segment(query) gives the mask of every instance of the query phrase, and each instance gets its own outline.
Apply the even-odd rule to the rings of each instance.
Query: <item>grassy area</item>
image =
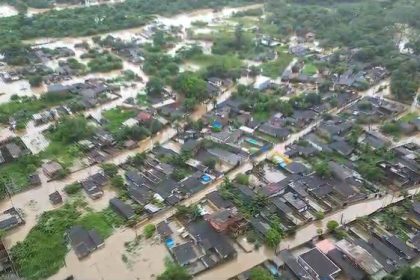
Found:
[[[317,69],[315,65],[310,63],[306,64],[305,64],[302,70],[302,73],[309,76],[315,75],[317,73]]]
[[[420,116],[419,115],[418,113],[410,112],[403,116],[398,120],[401,122],[408,122],[412,121]]]
[[[33,97],[12,97],[12,101],[0,105],[0,122],[4,124],[8,124],[10,116],[16,119],[18,129],[19,128],[24,128],[27,122],[31,119],[32,115],[41,111],[48,108],[59,105],[64,103],[64,101],[72,99],[74,97],[70,94],[47,94],[38,99]]]
[[[280,76],[285,69],[293,59],[293,56],[287,53],[279,52],[278,54],[278,58],[274,61],[267,62],[262,64],[262,71],[263,75],[273,78],[276,78]]]
[[[134,117],[137,114],[133,111],[120,108],[114,108],[103,112],[103,116],[106,120],[107,122],[106,127],[110,132],[115,133],[122,126],[123,122],[130,118]]]
[[[262,111],[262,112],[253,113],[253,117],[258,121],[264,121],[268,120],[270,116],[270,112],[266,111]]]
[[[12,179],[14,184],[11,191],[16,192],[22,191],[28,187],[29,183],[28,176],[35,172],[41,163],[38,157],[31,155],[27,155],[12,163],[4,164],[0,167],[0,182],[8,183]],[[2,187],[0,190],[0,198],[2,198],[6,195],[5,191]]]
[[[29,233],[23,242],[20,242],[13,247],[10,253],[20,275],[26,279],[45,279],[54,274],[63,266],[65,257],[68,251],[66,243],[65,235],[71,226],[76,225],[81,225],[89,229],[96,229],[101,236],[105,238],[112,234],[113,226],[119,226],[124,222],[109,209],[99,212],[87,212],[81,216],[81,202],[73,202],[75,203],[65,205],[61,208],[43,213],[39,219],[37,224]]]
[[[77,159],[81,157],[82,153],[78,146],[74,144],[72,145],[66,144],[62,142],[58,141],[51,141],[47,148],[42,152],[42,156],[49,159],[58,161],[63,167],[68,168],[72,166],[73,162]]]

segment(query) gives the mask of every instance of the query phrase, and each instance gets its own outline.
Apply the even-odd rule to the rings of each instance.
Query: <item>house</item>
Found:
[[[382,279],[382,277],[386,275],[382,265],[365,249],[358,245],[351,243],[344,239],[335,243],[336,247],[358,266],[370,276],[376,279]]]
[[[152,118],[152,114],[148,113],[150,112],[145,111],[141,111],[138,113],[136,118],[139,123],[144,123],[150,121]]]
[[[63,200],[61,194],[57,191],[54,192],[49,195],[49,199],[52,204],[55,205],[61,203]]]
[[[354,263],[342,252],[336,248],[336,247],[330,239],[325,239],[320,241],[315,244],[316,248],[317,248],[336,264],[343,272],[348,279],[357,280],[362,280],[367,278],[366,273]]]
[[[71,245],[76,255],[80,259],[86,257],[99,248],[104,247],[104,241],[100,235],[94,230],[89,230],[89,231],[85,229],[80,226],[76,225],[71,228],[68,233],[68,237]]]
[[[201,220],[202,221],[191,222],[187,227],[191,237],[197,245],[201,246],[204,251],[208,252],[211,250],[217,253],[217,254],[221,260],[226,260],[234,257],[238,254],[227,237],[223,234],[218,232],[212,228],[208,222]]]
[[[222,161],[228,164],[235,166],[241,163],[242,159],[242,157],[238,155],[223,149],[219,148],[211,148],[207,150],[209,154],[210,154],[216,157]]]
[[[267,236],[266,235],[271,228],[269,224],[266,222],[260,217],[255,217],[257,218],[252,218],[250,221],[250,223],[256,232],[257,232],[263,236]]]
[[[398,255],[406,259],[406,260],[410,260],[414,259],[417,255],[412,248],[406,245],[406,243],[394,235],[389,235],[391,236],[382,236],[382,240],[395,251],[396,251]]]
[[[12,142],[5,145],[5,150],[7,151],[11,158],[16,159],[18,159],[22,154],[23,153],[21,148],[16,144]]]
[[[258,129],[259,132],[266,134],[270,136],[284,140],[289,136],[291,132],[290,129],[282,127],[277,127],[267,123],[263,123]]]
[[[313,280],[313,278],[302,266],[297,260],[291,253],[289,250],[281,250],[279,254],[280,258],[283,260],[286,267],[291,273],[293,276],[300,280]]]
[[[213,192],[206,194],[206,198],[215,208],[222,209],[228,209],[234,207],[234,205],[232,201],[223,198],[218,191],[213,191]]]
[[[40,183],[42,183],[39,175],[35,173],[33,174],[32,174],[28,176],[28,180],[31,186],[38,186],[42,184]]]
[[[42,170],[45,175],[51,178],[52,178],[56,177],[59,173],[63,171],[63,168],[58,162],[54,161],[50,161],[48,162],[43,164],[42,166]]]
[[[287,188],[287,184],[286,184],[282,181],[279,182],[271,183],[266,184],[262,186],[261,187],[259,191],[264,195],[268,197],[273,197],[278,196],[284,194],[284,193]]]
[[[192,263],[196,261],[199,257],[194,247],[194,243],[191,241],[186,243],[176,246],[172,248],[172,255],[173,253],[175,259],[180,266],[184,266]]]
[[[308,172],[308,168],[303,164],[299,162],[294,161],[288,164],[284,167],[289,173],[294,174],[304,174]]]
[[[341,269],[335,264],[323,253],[317,248],[314,248],[309,251],[302,254],[298,257],[298,261],[309,273],[313,278],[318,279],[333,279],[340,273]]]
[[[231,208],[229,209],[223,209],[211,214],[207,219],[210,224],[216,231],[221,232],[225,232],[233,230],[236,230],[244,225],[243,220],[244,222],[244,218],[236,208]]]
[[[110,206],[114,211],[127,220],[129,220],[136,216],[133,208],[129,205],[125,203],[117,198],[113,198],[109,201],[110,205]]]
[[[308,208],[308,206],[306,202],[298,197],[298,195],[291,192],[289,192],[283,195],[284,200],[296,210],[301,213],[306,211]]]
[[[161,240],[164,240],[169,237],[173,234],[173,232],[166,221],[162,221],[156,225],[156,230],[159,235]]]
[[[350,156],[354,149],[354,148],[345,141],[344,140],[342,141],[337,141],[333,142],[330,144],[329,145],[330,148],[343,156],[347,156],[346,157]]]
[[[125,126],[129,128],[131,128],[135,126],[139,125],[139,124],[138,120],[137,120],[133,118],[131,118],[127,119],[127,120],[123,122],[123,126]]]
[[[84,181],[80,183],[90,198],[95,199],[102,197],[103,193],[104,193],[102,189],[106,184],[108,180],[104,175],[100,173],[96,173],[96,174],[90,176]]]
[[[131,199],[132,199],[139,204],[143,206],[145,205],[152,200],[153,195],[151,191],[144,187],[138,187],[131,184],[130,183],[127,189],[128,189],[128,193]]]
[[[18,226],[24,222],[23,218],[21,216],[18,211],[14,208],[10,208],[3,212],[0,216],[0,230],[8,230]]]

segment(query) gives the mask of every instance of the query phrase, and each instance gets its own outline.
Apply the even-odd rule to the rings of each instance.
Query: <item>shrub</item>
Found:
[[[329,221],[327,223],[327,228],[330,232],[334,232],[339,226],[339,223],[337,221],[333,220]]]
[[[64,191],[69,195],[72,195],[77,193],[81,190],[81,186],[82,187],[80,183],[74,183],[72,184],[67,185],[64,187]]]
[[[151,238],[154,234],[156,229],[155,225],[151,224],[149,224],[145,226],[144,229],[143,233],[144,233],[146,239],[147,239]]]

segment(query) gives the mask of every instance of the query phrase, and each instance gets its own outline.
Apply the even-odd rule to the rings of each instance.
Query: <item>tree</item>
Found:
[[[166,269],[165,270],[161,275],[157,276],[157,280],[192,280],[192,276],[188,274],[187,270],[179,265],[169,260],[165,260],[165,265]]]
[[[156,226],[153,224],[147,224],[144,228],[143,232],[146,239],[148,239],[152,237],[156,230]]]
[[[152,95],[160,95],[163,90],[164,86],[163,81],[159,78],[155,77],[151,77],[147,83],[146,84],[146,90],[147,94]]]
[[[327,162],[319,160],[313,166],[315,172],[322,177],[327,177],[331,175],[331,171],[330,170]]]
[[[245,174],[238,174],[235,179],[239,184],[244,185],[248,185],[249,183],[249,176]]]
[[[101,168],[102,168],[106,176],[110,177],[111,178],[117,175],[118,173],[118,166],[112,163],[103,163],[102,165],[101,163]]]
[[[329,221],[327,223],[327,228],[329,232],[333,232],[339,227],[339,223],[337,221],[333,220]]]
[[[187,71],[180,74],[175,81],[174,85],[174,89],[185,95],[188,98],[193,98],[197,100],[202,101],[206,96],[207,83],[197,74],[192,72]]]
[[[80,183],[75,183],[67,185],[64,187],[64,191],[69,195],[75,194],[79,192],[80,191],[82,187]]]
[[[405,267],[401,268],[395,272],[394,272],[390,275],[384,277],[383,280],[416,280],[420,279],[420,267],[416,266],[412,267]]]
[[[111,185],[116,188],[121,189],[123,188],[125,184],[124,181],[123,177],[120,175],[118,175],[111,178]]]
[[[250,275],[250,280],[274,280],[273,276],[271,275],[269,271],[260,266],[259,266],[252,269],[251,268]]]
[[[267,232],[265,238],[265,242],[267,246],[273,249],[277,248],[277,247],[280,243],[281,239],[281,235],[276,229],[272,228],[270,228]]]

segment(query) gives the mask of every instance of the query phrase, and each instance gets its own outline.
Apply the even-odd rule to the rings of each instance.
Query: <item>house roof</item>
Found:
[[[216,250],[222,258],[226,258],[235,255],[236,251],[227,237],[223,234],[216,231],[211,227],[209,223],[203,220],[199,220],[201,221],[194,222],[188,225],[188,230],[190,233],[205,250],[208,250],[212,248]]]
[[[270,196],[275,195],[283,191],[287,188],[287,184],[284,184],[283,181],[278,181],[280,182],[273,183],[269,183],[265,185],[263,185],[260,189],[261,193],[262,193],[267,196]]]
[[[76,225],[71,228],[68,233],[71,245],[79,259],[85,257],[95,250],[103,244],[103,239],[99,236],[95,230],[88,231],[80,226]]]
[[[293,212],[293,211],[290,207],[285,204],[283,200],[279,197],[276,197],[272,199],[271,198],[271,202],[275,205],[278,210],[285,214],[288,214]]]
[[[173,234],[173,232],[166,221],[162,221],[156,225],[156,229],[158,233],[161,237],[165,238]]]
[[[207,194],[206,197],[207,199],[213,203],[216,207],[220,209],[225,208],[230,208],[234,206],[234,205],[232,202],[232,201],[224,199],[217,190]]]
[[[142,205],[144,205],[148,203],[151,199],[152,198],[152,194],[149,190],[144,187],[138,187],[131,185],[132,186],[129,185],[128,189],[128,193],[131,198],[138,203]]]
[[[330,277],[341,271],[339,267],[333,263],[330,259],[317,248],[314,248],[309,251],[302,254],[298,257],[306,264],[314,270],[319,277],[321,279]]]
[[[308,168],[303,164],[299,162],[294,161],[286,165],[285,169],[291,173],[294,174],[302,174],[307,172],[308,170]]]
[[[61,194],[57,191],[54,192],[50,194],[49,195],[49,199],[53,204],[57,204],[62,202],[62,198]]]
[[[255,230],[264,236],[265,236],[270,229],[271,228],[269,224],[262,220],[261,218],[257,217],[258,218],[253,218],[250,220],[250,224],[252,225]]]
[[[350,145],[345,141],[336,141],[328,145],[337,152],[345,156],[346,156],[350,155],[353,151],[354,150],[352,146]]]
[[[341,268],[344,273],[349,279],[356,280],[361,280],[366,279],[366,276],[365,272],[358,267],[351,261],[350,261],[348,257],[337,249],[333,249],[327,253],[327,256],[335,263]]]
[[[172,253],[173,253],[176,260],[179,264],[179,265],[183,266],[191,262],[192,262],[198,257],[194,249],[194,245],[192,241],[176,246],[172,248]]]
[[[393,247],[397,252],[398,253],[407,259],[410,260],[416,257],[416,254],[413,249],[406,245],[405,242],[404,242],[396,236],[394,235],[390,235],[392,236],[387,236],[383,237],[384,242],[385,241]]]
[[[398,256],[394,250],[375,237],[371,237],[368,241],[369,244],[378,252],[389,260],[393,262],[397,265],[403,266],[407,264],[408,263]]]
[[[311,280],[313,279],[307,271],[298,263],[296,258],[287,250],[281,250],[279,254],[281,259],[283,260],[286,265],[299,280]]]
[[[301,210],[308,206],[307,205],[306,202],[301,199],[294,194],[290,192],[289,192],[285,194],[284,193],[283,198],[291,205],[296,209],[299,210]]]
[[[117,198],[113,198],[109,200],[111,207],[119,214],[125,218],[125,219],[129,219],[133,217],[135,214],[134,209],[129,205]]]
[[[209,223],[213,226],[213,228],[220,232],[223,231],[227,230],[230,226],[241,220],[243,220],[243,216],[240,214],[236,208],[232,208],[228,209],[223,209],[211,214],[208,218]]]

